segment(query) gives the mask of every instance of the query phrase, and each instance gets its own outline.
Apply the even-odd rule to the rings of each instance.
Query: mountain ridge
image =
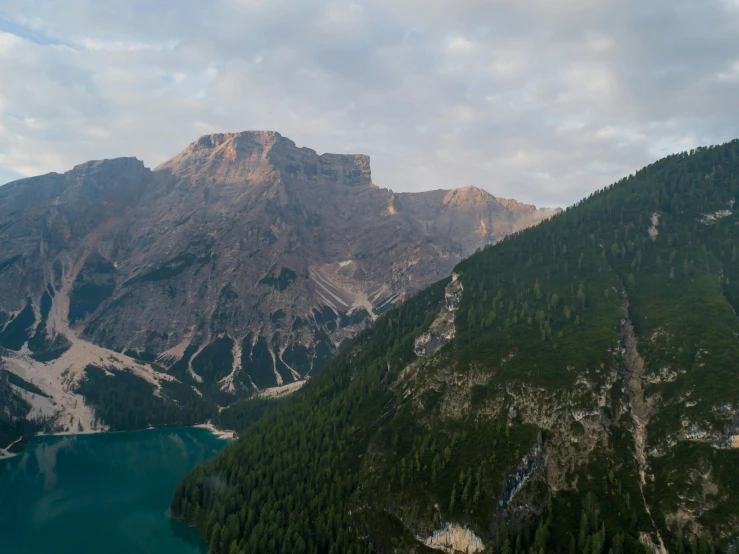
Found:
[[[190,392],[224,405],[268,388],[282,387],[318,373],[343,343],[385,310],[431,281],[445,277],[462,257],[512,231],[518,225],[536,223],[553,212],[531,208],[521,216],[504,209],[490,193],[467,191],[476,201],[444,205],[442,197],[429,202],[426,193],[396,193],[373,184],[367,155],[318,154],[274,132],[247,132],[204,135],[152,171],[136,158],[89,161],[67,172],[16,181],[0,188],[0,298],[0,347],[7,348],[21,378],[40,383],[46,370],[61,379],[56,367],[71,362],[76,380],[84,379],[87,365],[102,351],[113,371],[131,367],[154,383],[173,378]],[[72,428],[94,424],[89,414],[75,413],[85,421],[69,423]]]

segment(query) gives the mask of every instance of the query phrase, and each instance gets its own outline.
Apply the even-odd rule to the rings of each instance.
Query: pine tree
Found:
[[[209,542],[211,550],[215,553],[220,552],[221,538],[221,530],[220,523],[216,522],[213,528],[211,535],[210,542]]]

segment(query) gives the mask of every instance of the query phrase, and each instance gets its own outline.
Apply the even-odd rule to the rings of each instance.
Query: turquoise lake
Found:
[[[167,517],[170,500],[177,484],[193,466],[214,456],[227,443],[204,429],[180,428],[62,437],[45,437],[34,439],[25,451],[13,458],[0,461],[0,551],[4,554],[129,554],[140,553],[173,554],[204,554],[208,550],[195,530]]]

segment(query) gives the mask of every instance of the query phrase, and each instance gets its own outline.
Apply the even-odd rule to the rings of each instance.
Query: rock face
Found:
[[[0,188],[0,345],[15,351],[27,347],[40,358],[64,347],[58,314],[65,313],[72,331],[93,343],[150,361],[191,378],[194,385],[206,383],[234,393],[283,385],[319,371],[339,345],[387,308],[425,285],[448,276],[456,263],[480,247],[550,216],[553,212],[497,198],[477,188],[397,194],[372,184],[368,156],[317,154],[272,131],[206,135],[151,172],[134,158],[87,162],[62,175],[54,174],[17,181]]]
[[[510,233],[522,230],[536,224],[558,213],[558,209],[538,208],[512,200],[494,197],[489,193],[472,185],[464,188],[452,190],[440,190],[417,193],[400,193],[395,195],[397,203],[407,216],[418,222],[424,235],[439,245],[450,245],[450,249],[465,258],[482,246],[494,243]]]
[[[422,357],[432,354],[454,339],[456,331],[454,319],[454,315],[458,307],[463,290],[462,284],[459,280],[459,274],[452,274],[452,279],[445,289],[445,304],[427,332],[420,335],[414,340],[414,350],[417,356]]]
[[[448,523],[441,529],[435,532],[423,542],[428,546],[434,549],[443,551],[452,554],[458,553],[471,554],[484,550],[484,543],[470,530],[454,524]]]

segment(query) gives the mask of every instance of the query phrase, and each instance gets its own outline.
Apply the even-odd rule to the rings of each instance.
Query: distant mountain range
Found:
[[[64,174],[52,174],[16,181],[0,187],[0,343],[28,381],[44,386],[40,375],[52,374],[60,392],[63,371],[70,368],[75,381],[88,364],[131,369],[157,387],[161,381],[177,381],[228,404],[228,395],[248,395],[317,374],[342,344],[386,310],[419,289],[450,274],[455,264],[478,249],[551,216],[556,212],[496,197],[476,187],[415,193],[396,193],[373,184],[367,155],[317,154],[272,131],[206,135],[152,171],[133,157],[83,163]],[[72,420],[86,426],[92,416],[77,410]]]

